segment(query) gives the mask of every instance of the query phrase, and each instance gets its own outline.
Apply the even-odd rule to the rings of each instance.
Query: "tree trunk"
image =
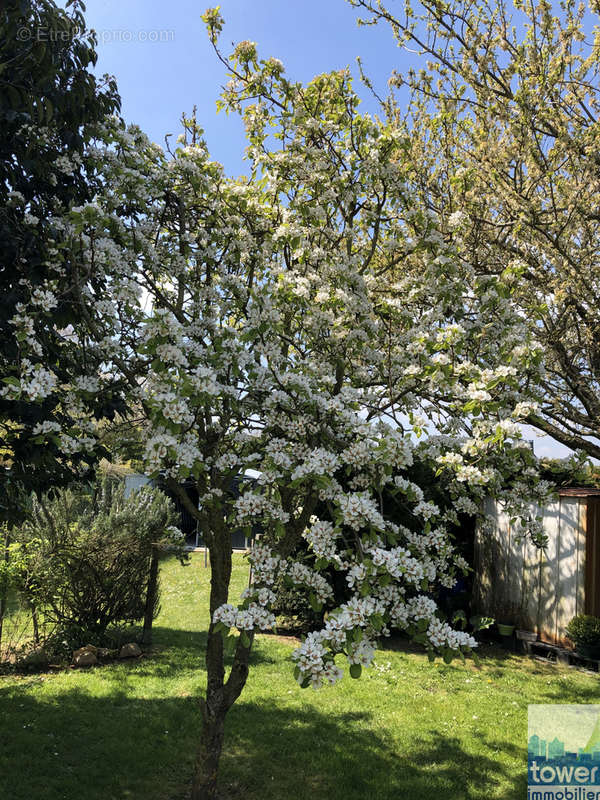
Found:
[[[152,549],[147,594],[145,608],[145,612],[141,643],[149,646],[152,642],[152,632],[153,616],[158,585],[159,552],[157,547],[153,545]]]
[[[186,491],[171,478],[168,485],[181,500],[184,506],[200,524],[210,559],[210,619],[206,649],[206,661],[207,681],[206,697],[202,702],[202,739],[198,750],[192,784],[191,800],[214,800],[218,797],[217,788],[218,767],[223,746],[226,714],[240,694],[246,682],[250,654],[254,635],[251,631],[245,640],[249,643],[245,647],[239,636],[229,679],[225,682],[224,640],[220,631],[216,632],[212,621],[215,610],[228,601],[232,567],[232,555],[231,534],[223,514],[209,508],[202,511],[195,507]]]
[[[1,662],[2,648],[3,624],[5,612],[6,598],[4,592],[0,596],[0,660]]]
[[[210,617],[206,651],[207,686],[205,700],[202,704],[202,740],[198,749],[192,788],[192,800],[214,800],[217,796],[217,782],[218,766],[223,745],[225,717],[228,709],[225,700],[225,688],[224,641],[221,632],[215,632],[212,620],[214,612],[220,606],[227,602],[232,568],[232,559],[230,534],[223,518],[214,513],[210,521],[210,531],[205,531],[205,540],[209,547],[211,568]]]
[[[218,799],[217,786],[218,769],[224,738],[225,708],[221,707],[216,714],[211,714],[206,703],[203,710],[202,740],[197,755],[191,794],[192,800],[214,800]]]
[[[40,643],[39,627],[37,610],[33,603],[34,602],[29,601],[31,615],[33,628],[34,643],[37,647]]]
[[[8,594],[8,581],[6,581],[6,585],[1,588],[0,595],[0,657],[2,652],[2,647],[3,623],[6,610]],[[3,544],[4,551],[2,556],[4,561],[8,563],[10,556],[9,546],[10,544],[10,534],[8,530],[6,530],[5,538]]]

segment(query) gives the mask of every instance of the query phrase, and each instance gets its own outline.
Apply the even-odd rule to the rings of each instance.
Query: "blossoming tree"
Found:
[[[518,505],[524,482],[504,482],[506,474],[527,476],[533,457],[518,441],[518,419],[529,411],[518,393],[516,375],[536,368],[537,353],[528,347],[525,325],[511,310],[499,279],[477,279],[440,234],[434,216],[415,206],[405,183],[402,134],[360,112],[347,71],[319,76],[305,86],[287,81],[279,60],[259,60],[254,44],[243,42],[227,60],[232,78],[221,100],[226,109],[243,111],[247,130],[249,177],[232,180],[209,157],[195,119],[188,119],[178,148],[167,156],[137,129],[111,124],[92,153],[104,187],[96,201],[74,209],[64,223],[81,242],[86,261],[79,286],[80,338],[103,366],[76,382],[51,387],[64,401],[81,408],[104,386],[119,387],[141,411],[146,425],[145,462],[148,473],[162,472],[198,523],[211,555],[210,623],[206,653],[207,689],[201,704],[203,724],[193,788],[193,799],[214,797],[226,714],[245,687],[255,632],[274,629],[273,584],[280,577],[307,593],[316,608],[332,598],[332,574],[344,575],[349,597],[293,653],[297,683],[316,688],[341,680],[345,666],[353,678],[372,662],[377,638],[395,627],[406,631],[431,654],[448,660],[472,652],[476,640],[441,619],[431,594],[436,585],[451,586],[466,563],[456,554],[446,528],[459,510],[472,510],[483,491],[503,492]],[[254,581],[241,599],[229,597],[232,527],[259,525],[262,532],[249,553]],[[445,473],[455,508],[442,512],[409,477],[416,450]],[[68,453],[91,446],[89,429],[58,431],[50,418],[41,435],[58,435]],[[386,519],[381,498],[384,490],[410,509],[410,527]],[[216,10],[204,15],[215,47],[222,22]],[[106,276],[111,293],[97,292],[91,279],[97,269]],[[201,500],[196,508],[181,484],[193,478]],[[226,652],[233,660],[226,675]]]
[[[380,0],[348,0],[366,16],[366,23],[387,22],[399,46],[407,46],[422,57],[419,69],[391,76],[392,84],[411,92],[406,108],[393,110],[406,119],[412,143],[412,182],[423,203],[445,217],[463,217],[458,234],[466,255],[486,274],[503,272],[513,287],[513,300],[531,322],[532,332],[544,352],[545,369],[537,378],[538,409],[528,415],[528,422],[567,447],[600,458],[600,378],[598,261],[600,246],[598,201],[599,127],[598,7],[594,3],[503,0],[495,3],[427,0],[393,4]]]

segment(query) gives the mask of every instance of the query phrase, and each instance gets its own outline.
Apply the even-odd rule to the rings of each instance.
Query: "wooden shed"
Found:
[[[478,527],[475,545],[475,572],[473,604],[476,611],[493,617],[499,622],[507,622],[538,633],[541,640],[560,645],[568,644],[565,627],[574,615],[584,613],[600,616],[600,489],[580,488],[560,488],[557,499],[535,512],[542,516],[544,530],[548,538],[547,546],[541,550],[519,536],[520,523],[512,524],[501,504],[491,498],[486,501],[484,510],[491,523],[490,532]]]

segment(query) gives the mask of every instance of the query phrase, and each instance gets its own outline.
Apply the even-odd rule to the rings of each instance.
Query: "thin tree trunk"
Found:
[[[202,704],[202,740],[198,750],[192,786],[192,800],[215,800],[217,796],[217,782],[218,766],[223,745],[225,717],[228,709],[225,702],[224,683],[225,672],[224,659],[224,642],[221,632],[215,632],[212,620],[214,612],[220,606],[227,602],[232,568],[231,539],[223,518],[214,514],[210,520],[210,531],[205,532],[205,541],[209,545],[211,567],[210,618],[206,652],[207,686],[205,699]]]
[[[152,641],[152,627],[154,610],[158,585],[159,552],[157,547],[153,545],[151,557],[149,576],[144,619],[141,643],[146,645],[150,645]]]
[[[168,485],[181,500],[184,506],[198,521],[202,529],[204,542],[210,558],[210,619],[206,649],[207,686],[205,699],[201,703],[202,721],[201,742],[198,750],[192,784],[191,800],[214,800],[218,799],[217,784],[219,762],[223,746],[226,714],[240,694],[246,682],[248,671],[248,665],[254,634],[250,631],[248,646],[244,646],[239,636],[229,678],[225,684],[224,641],[221,632],[216,632],[212,621],[215,610],[227,602],[232,570],[232,556],[231,535],[223,516],[208,509],[202,511],[194,506],[185,490],[171,478]]]
[[[3,591],[0,597],[0,660],[1,662],[2,648],[3,623],[5,613],[6,599],[5,593]]]
[[[37,610],[34,605],[30,600],[29,602],[31,615],[32,619],[34,640],[35,645],[38,646],[40,643],[39,627]]]
[[[218,797],[217,786],[218,768],[224,740],[225,710],[222,705],[215,716],[209,711],[208,702],[204,702],[203,708],[202,741],[198,749],[192,787],[191,800],[214,800]]]
[[[3,588],[0,594],[0,657],[2,652],[2,647],[3,623],[7,605],[8,587],[6,584]],[[6,532],[4,542],[4,547],[3,558],[5,562],[9,562],[9,556],[10,534],[7,529]]]

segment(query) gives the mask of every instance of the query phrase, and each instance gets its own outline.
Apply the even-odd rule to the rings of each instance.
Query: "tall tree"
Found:
[[[464,258],[481,274],[503,275],[544,352],[545,370],[534,388],[540,408],[529,415],[527,421],[567,446],[600,458],[600,284],[597,266],[600,255],[600,175],[598,29],[598,3],[520,1],[489,3],[479,0],[406,3],[401,10],[377,0],[350,0],[352,5],[368,13],[364,22],[389,22],[399,44],[423,56],[423,69],[392,77],[392,84],[409,87],[412,99],[407,115],[389,99],[386,111],[404,123],[411,136],[412,182],[426,206],[440,215],[445,235],[454,238]]]
[[[65,11],[50,0],[7,0],[0,10],[0,292],[3,298],[0,319],[0,420],[0,516],[19,515],[18,491],[42,490],[70,478],[79,461],[91,456],[87,450],[66,458],[55,436],[48,436],[40,447],[40,423],[46,425],[44,432],[68,428],[69,409],[60,403],[54,388],[91,368],[79,309],[73,304],[74,288],[80,279],[80,242],[68,236],[62,222],[68,210],[91,199],[97,188],[84,151],[97,125],[120,106],[114,82],[109,79],[99,82],[90,69],[96,64],[95,35],[85,29],[82,2],[70,0]],[[99,413],[112,413],[110,394],[95,404]],[[85,279],[101,285],[101,270]]]
[[[485,493],[502,493],[519,514],[526,496],[533,455],[519,444],[518,422],[529,407],[519,402],[518,377],[537,368],[526,325],[506,301],[506,286],[495,277],[479,279],[442,237],[431,214],[415,204],[404,167],[407,140],[394,124],[383,126],[360,112],[347,71],[319,76],[305,86],[287,80],[278,59],[259,60],[254,43],[240,42],[229,60],[218,51],[221,16],[214,10],[204,15],[213,42],[231,75],[221,103],[245,115],[250,177],[232,180],[209,157],[196,121],[190,118],[175,153],[165,154],[136,128],[109,121],[92,157],[100,178],[98,197],[70,212],[64,227],[82,242],[78,307],[92,337],[89,348],[101,371],[62,386],[64,401],[74,408],[108,382],[120,382],[145,419],[144,461],[149,474],[161,472],[198,522],[209,549],[211,570],[210,619],[206,653],[207,687],[201,702],[202,734],[193,786],[193,800],[215,797],[226,715],[245,687],[255,632],[274,627],[272,584],[281,577],[305,592],[316,608],[332,595],[329,571],[338,571],[351,596],[295,651],[296,678],[303,687],[338,682],[344,663],[354,678],[372,661],[376,638],[393,626],[407,630],[431,654],[450,660],[472,650],[476,641],[443,621],[429,593],[437,583],[450,586],[466,564],[455,551],[445,525]],[[421,457],[448,473],[454,508],[442,512],[409,475],[417,439],[432,421],[441,433],[420,445]],[[232,528],[259,523],[264,532],[250,554],[254,581],[239,603],[229,597]],[[410,527],[386,520],[381,501],[383,489],[406,506]],[[88,446],[90,433],[55,432],[70,454]],[[101,262],[107,282],[99,287],[85,277]],[[201,501],[197,508],[181,484],[192,479]],[[298,543],[304,538],[314,556],[306,562]],[[324,503],[329,510],[325,519],[314,515]]]

